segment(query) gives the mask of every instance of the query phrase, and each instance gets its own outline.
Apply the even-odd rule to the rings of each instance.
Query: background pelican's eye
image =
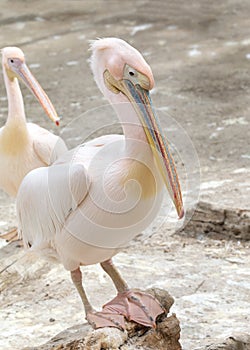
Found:
[[[8,58],[8,63],[11,68],[13,69],[17,68],[16,69],[20,68],[21,64],[22,66],[23,61],[21,59],[17,58]]]
[[[129,75],[132,76],[136,75],[135,74],[133,71],[129,71]]]

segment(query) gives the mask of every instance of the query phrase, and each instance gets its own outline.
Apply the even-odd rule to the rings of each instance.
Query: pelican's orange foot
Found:
[[[147,327],[156,327],[156,319],[158,315],[162,314],[165,310],[157,300],[151,295],[141,291],[136,290],[130,290],[118,293],[116,297],[108,303],[103,306],[103,312],[109,312],[113,314],[117,313],[123,315],[129,321],[133,321],[139,324],[143,325]]]
[[[94,329],[108,327],[115,327],[119,329],[124,330],[125,328],[125,323],[124,316],[121,315],[116,313],[102,311],[100,312],[95,312],[93,311],[88,313],[86,318],[87,320]]]
[[[18,235],[17,228],[13,228],[13,229],[5,233],[0,234],[0,239],[3,239],[7,241],[8,242],[12,242],[17,241],[19,240]]]

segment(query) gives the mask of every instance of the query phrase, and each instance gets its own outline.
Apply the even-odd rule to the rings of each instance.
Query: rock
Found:
[[[165,313],[158,317],[156,329],[148,328],[137,324],[133,322],[126,322],[126,329],[124,332],[114,328],[105,328],[93,330],[90,325],[86,324],[77,325],[67,329],[54,337],[50,341],[43,345],[38,347],[28,348],[22,350],[57,350],[61,349],[68,350],[97,350],[106,349],[113,350],[117,349],[124,350],[140,349],[145,350],[155,349],[160,350],[181,350],[181,346],[179,342],[180,334],[180,327],[179,322],[175,314],[169,315],[169,311],[174,302],[173,298],[166,291],[154,288],[146,291],[156,297],[165,309]]]
[[[239,335],[231,336],[224,341],[224,342],[212,345],[207,346],[204,350],[250,350],[250,334],[237,334]]]

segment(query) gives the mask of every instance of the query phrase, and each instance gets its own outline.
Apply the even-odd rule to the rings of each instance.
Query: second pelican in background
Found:
[[[57,124],[59,121],[57,114],[51,102],[46,94],[26,65],[23,52],[18,47],[6,47],[1,50],[2,56],[2,64],[4,79],[8,100],[8,115],[6,123],[0,130],[0,188],[5,192],[11,196],[16,197],[21,182],[27,173],[36,168],[50,165],[54,161],[68,149],[61,138],[53,134],[47,130],[33,123],[27,123],[25,113],[23,100],[18,81],[18,78],[24,82],[26,86],[30,89],[42,106],[49,118]],[[0,236],[4,239],[10,238],[8,233]]]

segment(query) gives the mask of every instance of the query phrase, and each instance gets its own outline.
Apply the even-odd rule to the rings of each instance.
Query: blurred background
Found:
[[[105,102],[94,81],[89,66],[89,40],[113,36],[122,38],[141,51],[153,70],[156,84],[152,94],[154,104],[161,113],[160,118],[166,135],[175,143],[181,144],[180,136],[168,123],[173,119],[187,133],[189,142],[182,147],[179,164],[185,158],[188,162],[189,174],[201,172],[201,181],[197,180],[196,190],[200,190],[200,202],[205,204],[205,213],[215,215],[213,222],[208,216],[206,230],[210,231],[223,229],[224,240],[206,241],[201,223],[192,242],[184,235],[166,239],[163,230],[154,241],[146,241],[151,251],[145,250],[149,265],[154,266],[149,257],[152,253],[156,271],[172,253],[173,261],[166,261],[171,271],[184,264],[180,279],[170,291],[177,300],[177,313],[183,323],[183,343],[186,349],[193,349],[204,339],[227,334],[235,320],[238,331],[244,331],[250,323],[246,311],[248,287],[239,284],[246,276],[245,266],[249,263],[247,242],[225,240],[227,235],[237,239],[244,230],[244,239],[249,238],[249,172],[250,154],[249,147],[250,131],[249,126],[250,102],[250,37],[249,24],[250,4],[248,0],[199,1],[169,0],[133,0],[121,1],[99,0],[67,1],[1,0],[0,23],[0,48],[7,46],[18,46],[25,52],[27,64],[51,99],[62,119],[60,129],[50,123],[44,115],[43,111],[26,87],[22,85],[27,120],[34,122],[58,134],[66,135],[70,146],[80,142],[82,129],[84,135],[98,130],[116,119],[112,114],[87,114],[85,124],[81,122],[77,135],[69,135],[66,126],[87,111],[103,106]],[[59,267],[54,267],[41,263],[33,269],[30,265],[28,278],[21,263],[1,274],[2,305],[5,325],[2,331],[6,339],[1,342],[5,349],[18,349],[31,343],[35,345],[43,342],[58,331],[83,319],[82,315],[70,316],[71,308],[79,309],[78,300],[72,290],[67,274]],[[15,202],[4,193],[0,193],[0,228],[1,232],[15,225]],[[226,282],[226,277],[217,275],[216,264],[220,258],[222,272],[229,271],[232,263],[222,265],[231,253],[236,264],[240,264],[242,270],[230,286]],[[202,292],[204,296],[194,296],[195,319],[192,324],[188,298],[193,282],[190,272],[197,275],[197,284],[205,280]],[[1,267],[19,258],[19,253],[14,246],[4,246],[0,251]],[[7,100],[3,79],[0,79],[0,126],[4,125],[7,115]],[[136,253],[136,247],[117,258],[121,268],[129,275],[130,256]],[[106,287],[102,275],[91,268],[87,272],[92,290],[96,287],[96,280],[100,279]],[[235,299],[235,309],[228,314],[225,306],[229,301],[234,304],[235,285],[243,297],[242,305]],[[159,273],[150,283],[154,284],[163,279],[168,287],[177,277],[170,274],[165,282],[166,274]],[[218,285],[225,283],[222,295],[209,278],[214,272]],[[209,321],[200,315],[200,303],[211,312]],[[62,297],[70,304],[69,309],[63,316],[60,301]],[[190,267],[195,260],[205,267],[201,272]],[[31,290],[41,295],[35,306],[30,304],[34,296]],[[222,296],[226,301],[216,315],[215,304],[221,303]],[[225,212],[229,213],[234,218],[225,225]],[[220,313],[222,321],[216,321],[217,326],[209,326]],[[186,253],[181,250],[183,239],[188,247]],[[114,124],[108,132],[116,132],[120,129]],[[202,244],[201,255],[197,257],[197,245]],[[56,308],[52,317],[48,316],[48,309]],[[146,272],[138,271],[138,282]],[[156,261],[164,249],[169,253],[163,256]],[[205,245],[197,242],[197,237],[201,237]],[[27,288],[25,298],[22,289]],[[190,159],[190,144],[193,148]],[[99,303],[98,292],[95,301]],[[241,232],[241,222],[245,226]],[[149,279],[153,272],[148,272]],[[49,322],[50,318],[58,320]]]

